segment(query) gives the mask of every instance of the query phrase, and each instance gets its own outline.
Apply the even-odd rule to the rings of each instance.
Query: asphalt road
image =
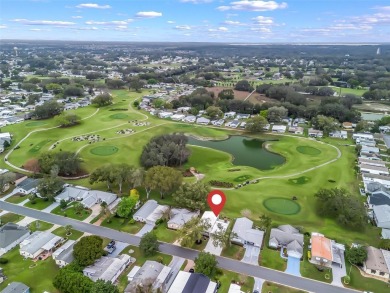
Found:
[[[268,281],[274,282],[306,291],[318,293],[350,293],[359,291],[335,286],[310,279],[299,277],[282,272],[262,267],[223,257],[217,256],[218,266],[224,269],[247,275],[264,279]],[[40,220],[63,226],[67,225],[71,225],[77,230],[127,243],[131,245],[139,246],[140,237],[126,233],[103,227],[81,222],[76,220],[28,208],[1,201],[0,202],[0,209],[9,211],[18,214],[31,217]],[[185,258],[194,260],[199,252],[194,250],[166,243],[160,243],[159,251],[163,253]]]

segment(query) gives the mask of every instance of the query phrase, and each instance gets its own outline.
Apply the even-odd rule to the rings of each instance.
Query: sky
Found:
[[[277,0],[273,1],[243,0],[108,0],[104,1],[82,0],[0,0],[0,39],[61,40],[91,41],[168,42],[216,42],[239,43],[311,43],[326,42],[347,43],[390,42],[390,0]]]

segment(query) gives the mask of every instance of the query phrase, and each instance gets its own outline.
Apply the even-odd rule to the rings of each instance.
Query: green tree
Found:
[[[222,117],[223,115],[223,113],[219,107],[213,106],[209,106],[206,110],[206,114],[212,119],[217,119]]]
[[[141,237],[141,238],[139,247],[145,256],[150,256],[155,254],[158,250],[158,244],[157,237],[153,232],[149,232],[145,234]]]
[[[189,221],[184,224],[181,229],[178,230],[179,238],[180,240],[181,238],[181,245],[187,247],[189,247],[193,245],[196,241],[200,241],[203,235],[203,232],[208,230],[209,228],[210,230],[211,224],[207,221],[203,220],[197,217],[194,217]]]
[[[283,118],[287,117],[288,111],[285,107],[281,106],[282,107],[274,106],[268,109],[267,117],[270,122],[280,122]]]
[[[81,268],[74,269],[78,266],[73,264],[73,262],[65,267],[60,269],[58,273],[55,277],[53,281],[53,286],[63,293],[90,293],[93,285],[93,281],[87,277],[83,275]]]
[[[76,214],[81,214],[84,209],[84,207],[80,202],[76,202],[73,206],[74,210],[75,210]]]
[[[72,229],[73,229],[72,225],[66,225],[64,228],[66,232],[66,235],[70,235],[72,233]]]
[[[90,293],[119,293],[119,291],[118,287],[114,285],[111,281],[105,281],[100,279],[93,283]]]
[[[51,91],[55,94],[59,94],[63,92],[63,90],[62,86],[56,83],[50,83],[45,86],[47,90]]]
[[[317,115],[316,117],[312,119],[312,123],[315,128],[323,131],[325,135],[329,135],[330,132],[334,131],[339,129],[339,125],[338,121],[331,117],[329,117],[322,115]]]
[[[260,221],[259,226],[262,230],[266,230],[270,228],[272,223],[272,219],[268,216],[264,214],[260,215],[262,216],[259,216]]]
[[[210,186],[200,181],[198,181],[194,183],[185,183],[180,186],[172,195],[174,203],[183,208],[186,208],[192,210],[197,210],[204,211],[207,206],[207,196],[210,190]]]
[[[145,83],[138,78],[137,77],[135,78],[131,78],[129,81],[129,89],[133,89],[138,92],[144,87]]]
[[[61,105],[56,101],[52,100],[53,101],[47,101],[42,104],[43,105],[37,106],[36,107],[34,113],[33,111],[33,116],[34,116],[38,119],[45,119],[53,117],[59,114],[63,111],[64,107]]]
[[[106,105],[111,105],[113,100],[112,96],[108,93],[104,93],[96,96],[91,102],[93,104],[97,106],[97,107],[108,106]]]
[[[347,250],[346,253],[346,257],[349,262],[354,265],[362,266],[365,261],[366,261],[367,257],[367,252],[366,248],[362,246],[357,246],[359,247],[353,247]]]
[[[181,172],[173,168],[164,166],[155,166],[150,168],[146,173],[144,184],[145,187],[150,188],[149,191],[150,193],[150,189],[158,190],[160,193],[161,199],[163,199],[165,193],[172,192],[181,185],[182,181],[182,176]]]
[[[74,246],[73,251],[73,255],[75,260],[79,265],[84,267],[92,264],[104,254],[104,251],[102,247],[103,243],[102,237],[97,236],[94,235],[90,236],[85,236],[80,239]]]
[[[226,247],[230,247],[231,243],[231,239],[232,239],[238,236],[235,232],[232,232],[232,226],[230,225],[227,230],[224,230],[222,225],[219,223],[217,224],[218,230],[214,232],[211,236],[212,242],[214,246],[219,247],[225,248]]]
[[[89,179],[89,183],[92,184],[100,182],[105,182],[107,185],[108,190],[111,190],[111,185],[115,182],[116,178],[116,174],[117,173],[113,172],[113,169],[111,165],[103,165],[103,166],[96,169],[91,173]]]
[[[61,126],[62,127],[67,127],[79,124],[81,119],[79,116],[73,113],[69,112],[63,112],[63,113],[59,115],[55,118],[56,120],[57,125]]]
[[[4,192],[5,188],[9,185],[8,184],[16,180],[16,176],[15,173],[11,172],[7,172],[0,175],[0,192]]]
[[[122,198],[118,205],[117,211],[116,211],[119,217],[128,218],[131,214],[135,206],[138,201],[138,199],[134,197],[126,197]]]
[[[37,188],[37,192],[43,197],[47,198],[52,201],[53,201],[55,196],[62,190],[64,183],[64,181],[59,177],[54,174],[52,175],[46,176],[40,180]]]
[[[248,120],[245,126],[245,129],[250,132],[262,132],[264,131],[264,127],[267,125],[268,121],[262,116],[255,116],[249,119]]]
[[[253,90],[253,88],[247,80],[240,80],[242,81],[238,81],[237,84],[236,84],[234,89],[239,91],[243,91],[252,92]]]
[[[219,98],[222,99],[230,100],[234,99],[234,91],[231,89],[225,89],[221,91],[218,95]]]
[[[210,278],[213,278],[216,272],[217,267],[218,263],[214,255],[211,254],[207,252],[200,252],[194,262],[195,262],[195,271],[198,273],[204,274]]]

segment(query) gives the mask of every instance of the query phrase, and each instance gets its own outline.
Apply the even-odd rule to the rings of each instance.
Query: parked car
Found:
[[[113,240],[112,240],[107,244],[107,248],[111,248],[111,247],[115,246],[116,242]]]
[[[114,246],[109,247],[111,248],[106,247],[105,250],[106,252],[107,250],[108,254],[112,254],[116,249],[116,247]]]

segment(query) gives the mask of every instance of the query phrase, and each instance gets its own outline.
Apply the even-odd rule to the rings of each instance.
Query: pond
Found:
[[[188,143],[194,145],[211,148],[229,153],[233,156],[233,162],[235,165],[246,166],[250,166],[262,170],[271,170],[277,166],[281,165],[285,162],[285,158],[279,154],[273,153],[264,148],[263,144],[267,141],[254,138],[239,136],[232,136],[225,140],[215,140],[211,141],[200,140],[190,137]]]

